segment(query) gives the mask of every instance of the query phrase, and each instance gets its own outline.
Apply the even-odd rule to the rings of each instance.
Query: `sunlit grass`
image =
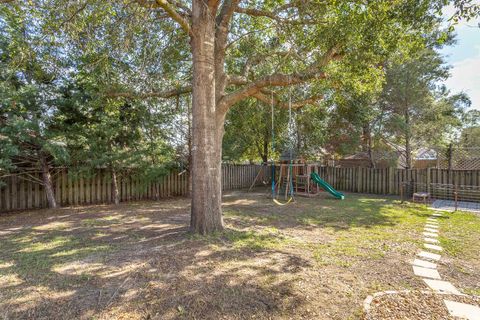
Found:
[[[333,265],[343,267],[349,267],[354,263],[363,259],[380,260],[390,251],[397,251],[401,254],[412,254],[414,249],[421,246],[421,231],[425,219],[430,213],[429,209],[422,205],[401,202],[391,198],[371,198],[354,195],[349,195],[344,201],[332,199],[299,199],[297,203],[291,205],[291,209],[274,207],[269,211],[239,210],[228,210],[226,216],[228,221],[256,224],[263,231],[228,231],[224,235],[236,247],[250,248],[258,250],[276,248],[287,245],[311,251],[313,257],[320,265]],[[328,239],[319,242],[314,239],[290,239],[280,230],[276,229],[272,232],[267,231],[269,225],[281,225],[284,223],[321,230],[323,235],[329,235]]]
[[[480,217],[473,213],[458,211],[454,213],[448,213],[448,219],[439,219],[440,223],[441,233],[440,241],[446,253],[452,256],[460,256],[469,259],[478,258],[480,254]]]
[[[95,253],[107,253],[115,249],[112,244],[105,243],[103,244],[94,242],[87,238],[59,235],[54,232],[38,234],[34,231],[30,231],[26,230],[16,236],[12,236],[8,241],[0,241],[0,265],[6,266],[0,269],[0,275],[5,276],[13,274],[22,278],[26,277],[29,278],[33,277],[37,279],[47,279],[55,277],[55,273],[52,273],[52,269]]]
[[[228,241],[232,243],[235,248],[246,248],[254,250],[277,249],[289,243],[290,239],[284,235],[283,235],[275,228],[267,228],[260,231],[248,231],[228,230],[222,234]]]
[[[60,236],[56,236],[44,241],[37,241],[30,244],[19,250],[19,252],[37,252],[56,249],[55,248],[67,246],[72,246],[76,245],[75,240],[71,237]]]
[[[448,257],[446,268],[448,268],[448,276],[450,281],[457,284],[455,285],[465,293],[480,296],[480,282],[478,281],[480,265],[480,216],[474,213],[457,211],[452,213],[444,213],[444,218],[438,219],[439,223],[440,237],[439,236],[440,243],[444,250],[444,254]]]
[[[226,245],[234,249],[262,250],[275,249],[279,249],[284,246],[294,242],[294,240],[284,235],[277,229],[273,227],[269,227],[258,230],[240,230],[229,227],[225,231],[216,233],[205,237],[194,235],[191,236],[192,239],[196,240],[209,242],[212,249],[216,249],[220,250],[222,246]]]

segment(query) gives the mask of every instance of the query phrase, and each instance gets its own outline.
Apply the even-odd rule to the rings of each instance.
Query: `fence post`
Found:
[[[454,189],[454,193],[455,207],[455,211],[457,211],[458,207],[458,186],[459,185],[455,184]]]
[[[388,170],[388,183],[389,181],[388,188],[388,194],[394,194],[394,169],[393,167],[389,167]]]
[[[430,187],[431,175],[431,168],[429,167],[427,168],[426,177],[426,191],[429,195],[430,191]]]
[[[362,168],[358,167],[356,168],[357,180],[357,191],[359,194],[362,190]]]
[[[404,185],[403,180],[400,184],[400,191],[401,203],[404,203]]]
[[[452,170],[452,165],[453,151],[453,147],[452,143],[449,144],[448,153],[448,169],[449,171]]]

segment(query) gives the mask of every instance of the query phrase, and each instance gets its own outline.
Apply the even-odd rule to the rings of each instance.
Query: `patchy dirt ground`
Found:
[[[188,234],[189,199],[181,199],[125,204],[117,207],[108,205],[25,212],[0,216],[0,317],[8,319],[291,319],[354,319],[362,317],[362,303],[367,295],[381,290],[424,289],[421,280],[414,276],[409,263],[422,244],[421,233],[428,212],[421,206],[400,203],[394,200],[361,195],[347,195],[345,202],[326,197],[301,198],[294,204],[281,207],[275,205],[261,193],[233,193],[224,196],[225,232],[204,238]]]

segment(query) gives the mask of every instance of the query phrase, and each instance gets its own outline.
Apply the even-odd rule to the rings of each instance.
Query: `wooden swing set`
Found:
[[[311,197],[319,192],[318,187],[310,180],[310,174],[315,171],[316,164],[306,164],[304,160],[300,159],[293,160],[292,145],[287,151],[288,156],[283,156],[277,166],[273,158],[270,163],[266,163],[261,168],[256,176],[249,189],[250,192],[260,179],[266,184],[268,173],[268,168],[270,165],[271,197],[276,204],[281,205],[285,205],[295,200],[295,195]],[[273,92],[271,92],[271,121],[272,143],[272,154],[275,154],[275,137],[274,106]],[[291,87],[289,93],[289,115],[288,126],[290,132],[295,124],[292,115],[292,110]],[[283,203],[279,200],[283,196]],[[289,132],[290,137],[293,133]],[[278,180],[274,178],[278,176]]]
[[[288,195],[292,193],[296,196],[312,197],[318,195],[319,189],[317,185],[311,180],[310,176],[312,172],[316,172],[319,165],[317,164],[307,164],[302,158],[290,161],[285,160],[278,163],[271,162],[266,163],[261,167],[249,188],[249,193],[261,180],[264,185],[268,184],[269,179],[273,184],[272,198],[277,200],[283,196],[283,201],[288,201],[289,199]]]

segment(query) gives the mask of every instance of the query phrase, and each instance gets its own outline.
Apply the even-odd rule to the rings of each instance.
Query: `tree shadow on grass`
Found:
[[[36,215],[18,216],[0,220],[9,233],[0,235],[0,280],[0,284],[2,317],[19,319],[72,319],[97,317],[104,318],[142,318],[159,319],[180,318],[217,319],[222,316],[232,319],[257,317],[271,318],[284,313],[289,313],[303,304],[304,298],[295,289],[295,275],[309,264],[304,259],[281,251],[276,234],[258,234],[254,232],[231,230],[206,238],[197,238],[188,233],[188,204],[172,201],[173,205],[164,207],[161,203],[137,204],[132,206],[68,209],[54,212],[44,211]]]

